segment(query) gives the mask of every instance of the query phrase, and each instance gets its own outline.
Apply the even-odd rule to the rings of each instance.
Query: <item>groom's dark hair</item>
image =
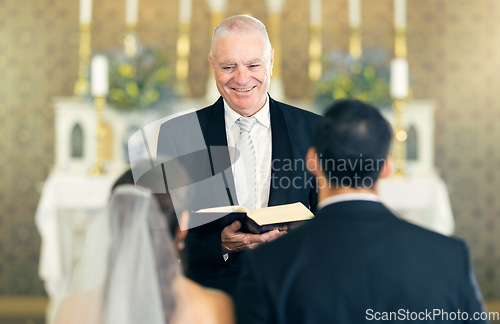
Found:
[[[362,187],[373,187],[385,163],[390,150],[392,137],[392,128],[375,106],[355,100],[343,100],[335,103],[328,107],[316,130],[314,145],[318,155],[322,168],[333,187],[345,186],[357,188]]]

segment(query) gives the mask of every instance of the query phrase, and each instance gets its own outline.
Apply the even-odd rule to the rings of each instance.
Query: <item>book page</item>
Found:
[[[248,214],[248,209],[244,206],[235,205],[233,206],[226,206],[207,208],[201,209],[196,212],[205,213],[226,213],[239,212],[243,212]]]
[[[253,219],[256,223],[260,225],[264,225],[278,223],[284,223],[297,221],[308,220],[314,217],[313,213],[301,203],[297,201],[297,203],[275,206],[258,209],[250,213],[249,217]]]

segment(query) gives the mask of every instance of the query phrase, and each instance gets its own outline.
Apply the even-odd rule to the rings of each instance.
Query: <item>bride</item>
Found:
[[[139,189],[132,185],[121,185],[114,190],[107,212],[97,215],[89,229],[81,259],[74,272],[68,290],[72,296],[63,301],[56,316],[55,324],[81,323],[86,324],[127,324],[146,323],[150,324],[207,323],[234,323],[233,305],[229,297],[221,292],[205,288],[193,282],[180,274],[178,256],[171,237],[166,218],[175,216],[162,214],[155,196],[144,188]]]

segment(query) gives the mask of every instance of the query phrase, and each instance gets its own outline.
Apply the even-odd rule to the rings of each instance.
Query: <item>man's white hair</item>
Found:
[[[257,32],[262,36],[267,45],[269,52],[272,49],[268,34],[265,25],[259,20],[253,17],[246,15],[235,15],[225,19],[215,27],[213,32],[211,48],[210,55],[213,58],[215,47],[215,41],[217,37],[222,37],[226,36],[229,32],[246,33],[253,33]]]

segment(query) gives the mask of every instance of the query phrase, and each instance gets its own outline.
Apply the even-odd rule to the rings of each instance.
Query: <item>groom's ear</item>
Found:
[[[312,174],[317,177],[320,176],[321,169],[319,160],[316,149],[312,146],[308,151],[306,157],[306,167],[308,171]]]
[[[381,171],[380,172],[378,179],[382,179],[390,177],[390,176],[392,173],[393,165],[393,161],[391,156],[388,156]]]

